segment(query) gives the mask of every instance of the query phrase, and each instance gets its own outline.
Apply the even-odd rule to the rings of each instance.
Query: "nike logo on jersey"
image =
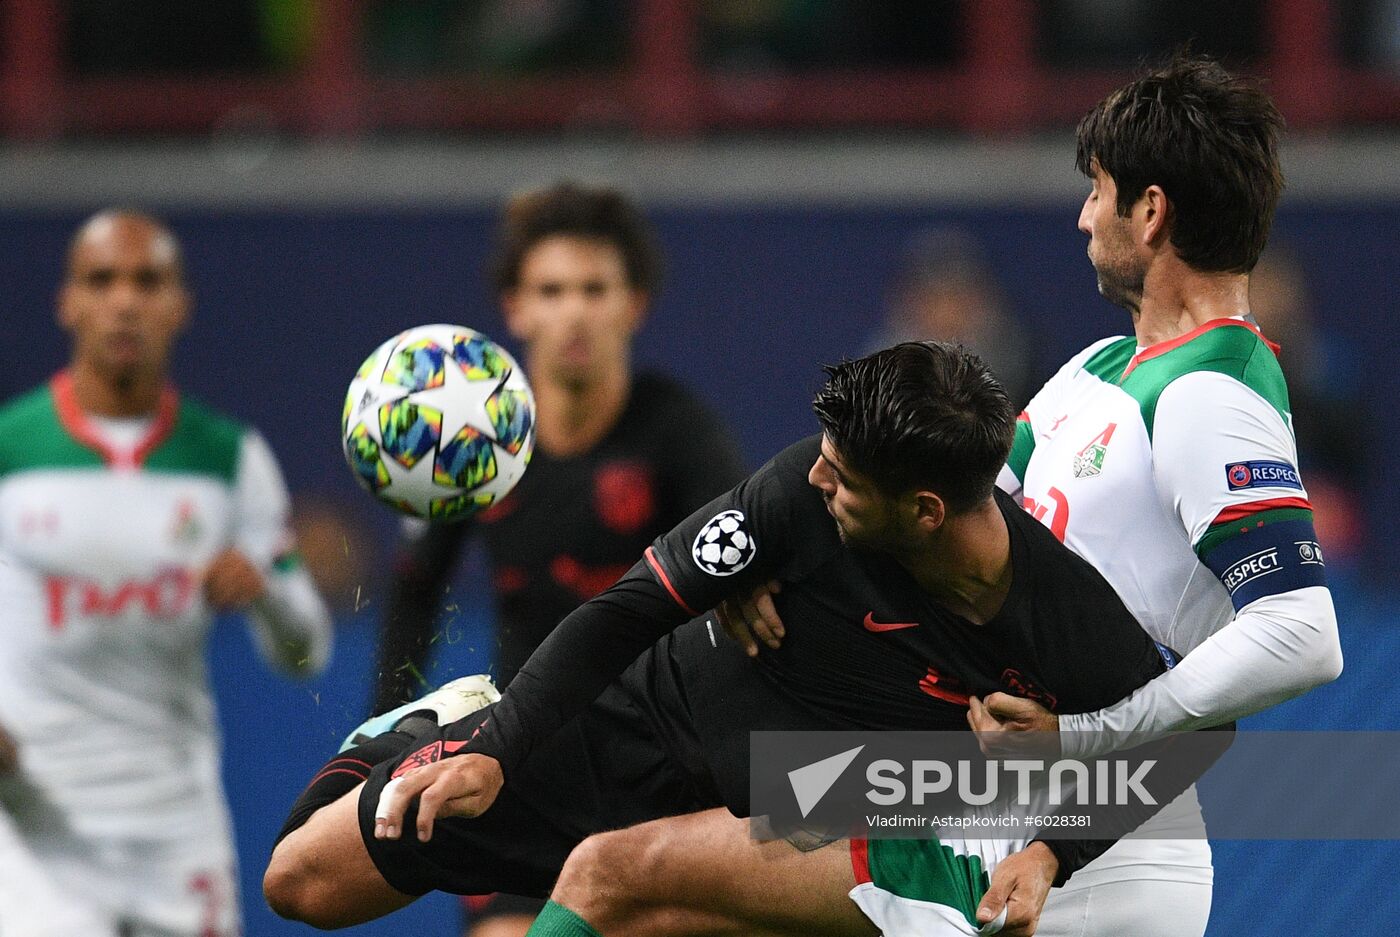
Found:
[[[863,625],[866,630],[873,633],[883,633],[917,627],[920,622],[894,622],[884,623],[874,621],[873,612],[869,612],[863,619]]]

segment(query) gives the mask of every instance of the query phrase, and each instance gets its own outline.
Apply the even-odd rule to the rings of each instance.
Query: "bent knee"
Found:
[[[262,884],[264,898],[269,907],[281,917],[296,920],[302,920],[302,911],[305,904],[304,894],[306,890],[305,877],[298,870],[295,863],[284,856],[279,849],[275,850],[265,871]]]
[[[633,828],[592,835],[574,848],[567,860],[552,894],[552,899],[576,912],[597,929],[605,933],[612,933],[654,901],[647,877],[643,873],[648,838]]]
[[[308,862],[293,849],[284,849],[286,840],[274,850],[263,878],[263,893],[267,904],[279,916],[304,923],[323,930],[345,925],[339,921],[339,909],[343,907],[343,902],[336,903],[332,885],[317,872],[313,863]]]

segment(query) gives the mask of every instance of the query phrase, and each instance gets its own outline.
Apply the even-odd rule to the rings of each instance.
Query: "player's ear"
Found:
[[[1141,233],[1142,242],[1146,246],[1159,247],[1169,235],[1169,225],[1171,210],[1170,202],[1164,190],[1159,185],[1149,185],[1139,200],[1138,207],[1141,217],[1142,228]]]
[[[522,342],[527,342],[531,340],[533,330],[530,326],[527,315],[522,306],[517,289],[510,289],[501,291],[499,301],[506,327],[513,337]]]
[[[628,304],[629,323],[630,331],[634,333],[639,330],[646,320],[650,304],[650,294],[644,291],[636,289],[629,289]]]
[[[194,302],[193,292],[182,282],[178,286],[178,295],[174,306],[173,321],[173,333],[178,336],[187,328]]]
[[[938,495],[930,491],[920,491],[915,494],[915,514],[916,522],[921,531],[930,534],[938,530],[946,518],[946,505]]]
[[[55,300],[55,319],[60,328],[70,335],[74,332],[78,315],[74,300],[73,290],[66,280],[59,288]]]

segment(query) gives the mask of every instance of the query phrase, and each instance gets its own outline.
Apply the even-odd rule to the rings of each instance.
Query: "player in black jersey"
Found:
[[[732,436],[715,416],[678,383],[656,373],[631,373],[631,342],[660,283],[660,258],[653,236],[640,212],[618,192],[564,183],[516,196],[503,212],[491,274],[510,332],[525,345],[525,364],[537,400],[537,441],[529,470],[509,497],[475,519],[454,525],[409,521],[382,627],[374,712],[383,712],[423,693],[426,663],[452,572],[468,538],[480,537],[489,556],[496,599],[496,681],[506,686],[537,646],[571,610],[617,581],[653,539],[745,476],[743,462]],[[525,932],[541,901],[494,895],[470,901],[472,925],[491,919],[494,935]]]
[[[631,341],[660,282],[660,257],[652,234],[638,210],[616,191],[564,183],[516,196],[503,211],[491,273],[511,333],[525,345],[525,364],[537,400],[537,441],[529,471],[505,501],[471,521],[459,524],[414,525],[398,560],[382,633],[375,712],[383,712],[424,693],[423,670],[451,572],[468,537],[481,536],[490,558],[497,601],[497,684],[505,686],[551,629],[578,605],[604,590],[623,575],[650,541],[745,476],[744,464],[731,434],[709,410],[676,382],[655,373],[632,374]]]
[[[1009,448],[1015,415],[1004,392],[975,357],[944,345],[907,344],[834,369],[816,405],[827,434],[797,444],[657,541],[618,583],[568,616],[523,667],[500,703],[437,730],[386,743],[363,759],[377,763],[362,788],[338,799],[308,795],[275,852],[264,889],[278,912],[323,926],[340,926],[384,914],[427,890],[548,892],[571,849],[591,833],[717,806],[748,815],[748,733],[756,729],[966,729],[965,695],[1003,689],[1033,693],[1066,713],[1118,698],[1164,670],[1163,657],[1096,571],[1006,498],[992,490]],[[737,590],[774,577],[784,584],[779,598],[785,618],[804,622],[779,648],[748,657],[740,646],[717,639],[712,618],[691,616]],[[1041,881],[1063,880],[1109,844],[1054,840],[1026,850]],[[831,927],[861,933],[869,926],[852,905]]]

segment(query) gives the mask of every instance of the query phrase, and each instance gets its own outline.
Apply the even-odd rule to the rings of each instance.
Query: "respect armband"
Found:
[[[1217,544],[1201,561],[1215,573],[1229,593],[1234,607],[1237,611],[1257,599],[1311,586],[1326,586],[1323,551],[1318,543],[1311,519],[1290,519],[1248,529]]]

